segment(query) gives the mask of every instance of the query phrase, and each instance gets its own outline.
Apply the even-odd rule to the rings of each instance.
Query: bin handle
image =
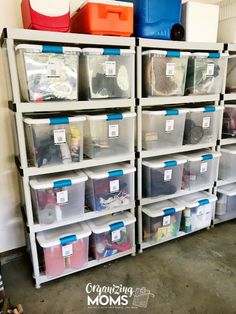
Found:
[[[105,8],[105,7],[100,9],[100,17],[103,18],[107,18],[107,16],[110,12],[111,13],[119,14],[120,18],[121,19],[125,19],[126,14],[125,13],[122,9],[123,8],[116,6],[118,7],[114,6],[109,8]]]

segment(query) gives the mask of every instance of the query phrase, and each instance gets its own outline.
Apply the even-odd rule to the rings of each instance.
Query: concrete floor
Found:
[[[153,314],[172,314],[236,314],[236,220],[220,225],[209,231],[205,230],[165,244],[145,250],[143,254],[139,254],[135,257],[127,257],[116,261],[108,265],[98,267],[45,284],[41,289],[35,289],[31,278],[30,267],[27,257],[23,257],[3,266],[3,274],[6,289],[13,303],[22,303],[26,314],[68,314],[77,313],[81,314],[92,313],[144,313],[148,311]],[[150,298],[147,309],[143,308],[132,309],[100,308],[89,309],[87,303],[87,295],[84,289],[89,282],[102,285],[122,284],[129,287],[146,287],[156,296]]]

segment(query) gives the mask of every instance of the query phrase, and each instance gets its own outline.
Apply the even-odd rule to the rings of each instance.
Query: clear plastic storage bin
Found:
[[[123,154],[132,153],[134,149],[135,115],[137,114],[133,113],[119,113],[117,114],[91,115],[87,116],[87,119],[85,127],[85,154],[90,158],[99,158],[110,157]]]
[[[236,55],[230,55],[228,59],[227,75],[226,88],[226,93],[236,93],[236,79],[235,81],[236,73]]]
[[[121,253],[132,250],[135,244],[134,241],[134,226],[136,220],[134,216],[129,212],[125,212],[113,215],[106,216],[89,221],[88,224],[92,231],[91,242],[91,247],[94,255],[97,260],[100,260],[112,256],[116,254]]]
[[[221,148],[221,153],[222,155],[220,159],[219,174],[219,178],[223,180],[236,179],[236,166],[235,168],[236,162],[236,145],[227,145],[226,148]]]
[[[179,203],[183,204],[185,207],[182,218],[182,228],[185,233],[189,233],[205,228],[210,227],[217,198],[217,197],[213,195],[206,192],[198,192],[200,193],[189,194],[191,195],[184,196],[178,199]]]
[[[142,167],[143,168],[142,172],[143,176],[142,180],[143,184],[143,197],[156,197],[162,195],[170,195],[175,193],[181,190],[184,164],[188,161],[182,157],[174,156],[175,160],[173,160],[173,156],[166,156],[162,158],[152,158],[148,160],[143,162]]]
[[[134,173],[136,169],[127,164],[122,163],[120,164],[114,164],[109,166],[96,167],[85,171],[89,178],[86,184],[86,203],[89,207],[91,209],[95,211],[108,210],[115,207],[129,204],[134,201]]]
[[[72,217],[82,215],[84,214],[85,196],[85,182],[88,178],[84,173],[79,171],[80,172],[74,172],[52,176],[47,176],[37,177],[30,180],[31,191],[33,207],[35,216],[37,221],[41,224],[50,224],[59,222]]]
[[[150,111],[143,111],[143,124],[142,133],[143,149],[148,150],[158,150],[171,148],[176,147],[181,147],[183,143],[184,127],[186,114],[189,110],[181,109],[171,109],[173,110]]]
[[[222,220],[227,219],[232,219],[236,218],[236,182],[232,184],[227,185],[220,187],[222,188],[218,188],[218,192],[217,194],[218,200],[216,204],[216,216],[217,218]]]
[[[134,81],[134,65],[135,51],[127,49],[110,49],[88,48],[82,49],[82,55],[80,59],[80,96],[84,99],[97,99],[120,98],[129,98],[133,97]]]
[[[64,164],[68,164],[74,162],[79,162],[83,160],[83,124],[86,118],[82,116],[77,116],[73,117],[45,118],[26,118],[24,119],[26,135],[28,160],[29,164],[37,167]]]
[[[225,104],[224,108],[223,127],[222,132],[222,136],[227,138],[228,137],[235,137],[236,135],[236,105],[231,105]]]
[[[43,249],[44,253],[45,268],[45,272],[47,277],[54,277],[62,275],[65,271],[79,269],[85,267],[88,262],[88,252],[89,236],[91,235],[91,231],[88,226],[84,223],[78,223],[73,225],[68,226],[54,229],[38,233],[36,237],[39,244]]]
[[[157,203],[146,206],[143,209],[143,238],[144,242],[150,242],[148,241],[159,242],[164,241],[171,238],[175,237],[179,234],[182,212],[185,207],[174,200],[168,200],[161,202]]]
[[[16,48],[16,55],[22,98],[26,101],[35,101],[40,102],[50,100],[78,100],[78,93],[79,79],[78,75],[79,65],[79,56],[81,49],[74,47],[49,46],[33,45],[18,45]]]
[[[211,185],[213,186],[216,179],[217,179],[216,174],[216,169],[218,169],[219,161],[221,154],[217,152],[214,152],[205,150],[199,152],[187,154],[183,157],[187,159],[187,163],[184,166],[183,184],[182,188],[185,189],[191,189],[189,190],[200,188],[204,189],[206,187]]]
[[[223,84],[224,72],[226,65],[226,54],[214,53],[193,53],[189,59],[187,75],[186,84],[186,91],[185,89],[186,94],[199,95],[214,94],[218,94],[222,92]]]
[[[194,145],[211,143],[214,147],[218,136],[219,129],[219,125],[221,114],[223,114],[223,107],[219,106],[207,106],[209,107],[193,108],[189,109],[189,111],[186,116],[185,128],[184,137],[184,144],[190,144]]]
[[[143,90],[144,96],[148,97],[155,96],[179,96],[184,95],[184,92],[186,77],[188,61],[188,56],[191,54],[186,52],[170,51],[154,50],[150,50],[142,53],[143,65]]]

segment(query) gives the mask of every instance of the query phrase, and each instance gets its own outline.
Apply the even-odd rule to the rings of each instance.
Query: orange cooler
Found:
[[[130,37],[133,33],[133,23],[134,15],[133,4],[131,3],[116,1],[102,1],[86,0],[82,5],[75,13],[72,17],[71,22],[71,32],[76,33],[84,33],[98,35],[106,35],[123,36]]]

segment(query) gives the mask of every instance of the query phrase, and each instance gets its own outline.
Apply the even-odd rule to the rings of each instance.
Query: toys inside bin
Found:
[[[92,231],[91,242],[90,242],[93,253],[96,259],[99,260],[120,253],[131,250],[134,245],[134,236],[133,238],[134,230],[134,224],[136,220],[134,216],[129,212],[123,212],[117,214],[106,216],[89,221],[88,224]]]
[[[219,179],[223,180],[236,179],[236,166],[235,168],[236,160],[236,145],[228,145],[223,148],[221,148],[221,152],[222,156],[220,159],[219,174]]]
[[[224,108],[223,126],[222,135],[224,137],[235,137],[236,135],[236,105],[230,105],[226,104]]]
[[[218,200],[216,204],[216,217],[222,220],[224,219],[231,218],[233,219],[236,218],[236,184],[234,183],[232,184],[226,185],[222,187],[217,189],[218,193],[217,194]]]
[[[78,78],[79,58],[80,48],[71,47],[30,45],[21,45],[16,46],[16,54],[19,77],[22,97],[24,101],[33,101],[37,102],[57,100],[57,101],[70,100],[78,100],[78,89],[79,83]]]
[[[95,211],[107,210],[111,209],[115,207],[127,205],[134,201],[134,173],[136,169],[127,164],[115,164],[108,166],[97,167],[85,171],[89,179],[86,183],[86,203],[89,208]]]
[[[184,95],[184,91],[186,78],[188,59],[190,53],[186,52],[171,51],[153,50],[149,50],[142,53],[143,59],[143,90],[144,96],[148,97],[155,96],[179,96]]]
[[[132,96],[133,71],[134,71],[133,65],[135,51],[127,49],[111,49],[89,48],[82,49],[82,55],[80,59],[80,95],[81,99],[96,99],[119,98],[131,98]]]

